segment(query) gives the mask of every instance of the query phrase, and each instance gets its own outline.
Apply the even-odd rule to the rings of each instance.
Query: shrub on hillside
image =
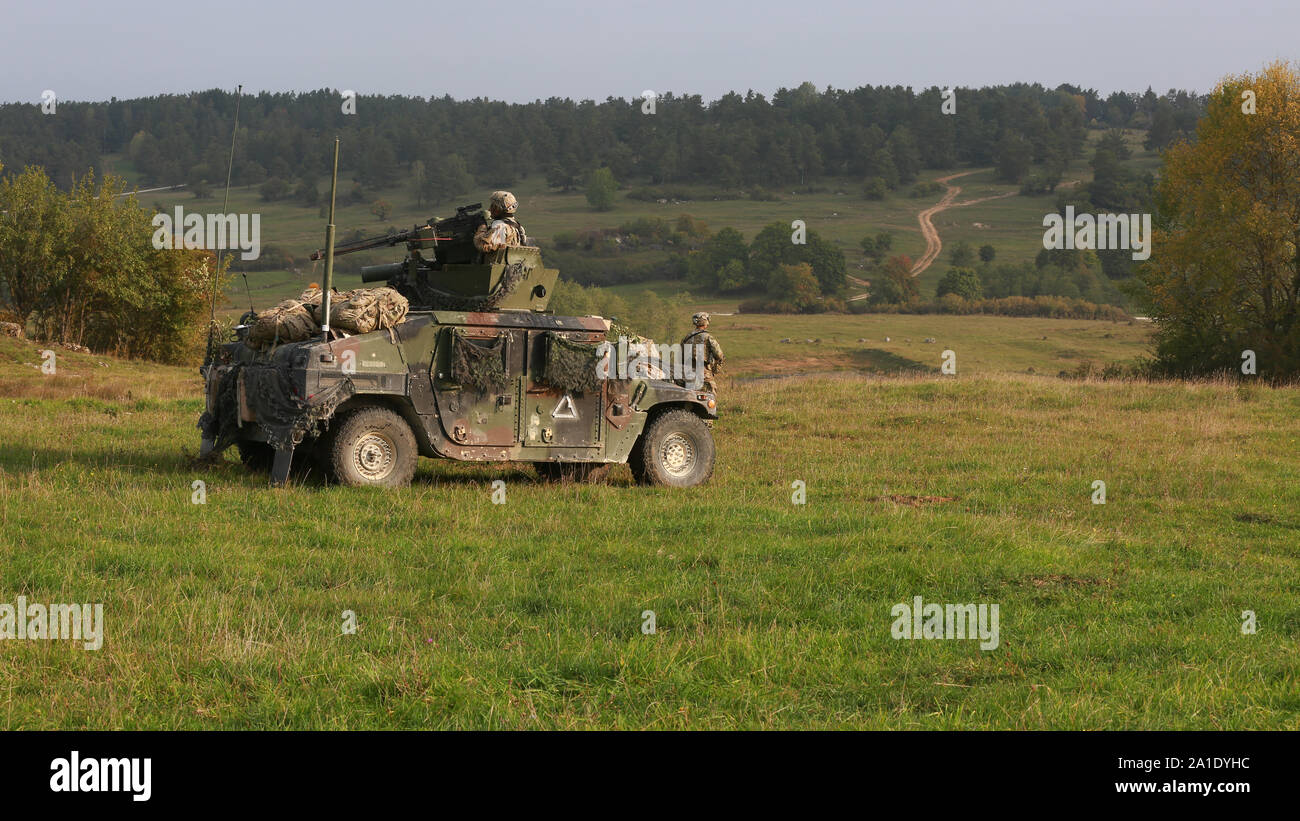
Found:
[[[872,200],[882,200],[888,195],[888,187],[886,181],[880,177],[872,177],[865,182],[863,188],[863,195],[865,199]]]
[[[977,300],[983,297],[981,278],[976,271],[968,267],[953,267],[944,276],[937,285],[936,292],[936,298],[941,298],[947,295],[954,295],[966,300]]]
[[[939,182],[929,181],[931,182],[919,183],[913,186],[910,196],[914,198],[926,198],[942,194],[944,188]]]
[[[864,309],[855,309],[860,302],[850,303],[850,310],[856,313],[956,314],[961,315],[973,314],[1068,319],[1089,319],[1118,321],[1128,321],[1133,318],[1121,308],[1110,305],[1100,305],[1075,298],[1045,296],[1033,297],[1010,297],[994,299],[966,300],[950,294],[933,301],[911,300],[900,304],[880,303],[870,304]]]

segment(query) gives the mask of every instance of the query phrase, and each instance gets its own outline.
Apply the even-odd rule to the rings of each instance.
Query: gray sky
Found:
[[[847,89],[863,85],[976,86],[1024,81],[1053,86],[1066,81],[1102,91],[1184,88],[1206,91],[1224,74],[1254,71],[1273,59],[1300,59],[1300,4],[1294,0],[1086,0],[1074,4],[1053,0],[822,0],[815,2],[672,0],[648,2],[541,0],[471,4],[376,0],[315,0],[311,3],[102,0],[28,2],[9,0],[0,14],[0,101],[39,102],[43,89],[53,89],[61,100],[105,100],[215,88],[286,91],[332,88],[374,93],[506,99],[636,97],[644,90],[698,93],[711,100],[730,90],[770,92],[805,81]]]

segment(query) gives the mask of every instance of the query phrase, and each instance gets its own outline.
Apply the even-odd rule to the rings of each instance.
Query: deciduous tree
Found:
[[[1169,373],[1186,375],[1225,371],[1239,374],[1244,350],[1255,351],[1258,375],[1278,380],[1300,376],[1300,146],[1300,75],[1290,64],[1276,62],[1259,73],[1227,77],[1214,89],[1193,143],[1180,143],[1165,153],[1165,164],[1158,187],[1159,208],[1152,256],[1140,272],[1157,331],[1157,362]],[[1256,113],[1242,112],[1242,93],[1250,89],[1256,96]]]

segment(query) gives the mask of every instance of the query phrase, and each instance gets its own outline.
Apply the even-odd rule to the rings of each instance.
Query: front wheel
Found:
[[[704,483],[712,476],[715,458],[715,448],[710,428],[699,416],[687,410],[678,409],[665,412],[650,422],[636,446],[629,463],[638,482],[649,485],[673,487],[688,487]]]
[[[328,438],[327,457],[331,474],[342,484],[350,486],[369,486],[395,488],[408,486],[414,476],[418,455],[417,444],[409,425],[399,414],[386,408],[368,407],[353,411],[340,420],[332,421]]]

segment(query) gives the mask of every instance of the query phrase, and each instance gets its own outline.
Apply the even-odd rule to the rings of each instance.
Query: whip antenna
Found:
[[[239,112],[242,99],[242,83],[237,88],[236,107],[235,111],[234,124],[232,131],[232,144],[228,164],[228,170],[222,212],[223,216],[228,212],[228,202],[232,176],[233,164],[237,134]],[[247,276],[247,270],[242,270],[241,274],[245,283],[247,296],[250,302],[250,311],[254,310],[251,294],[251,288]],[[220,264],[224,249],[219,249],[218,264],[218,270],[220,270]],[[215,291],[213,309],[215,319]]]
[[[216,308],[222,263],[224,255],[224,248],[218,248],[216,271],[213,276],[213,289],[211,303],[208,350],[206,360],[210,364],[214,357],[219,329],[216,319]],[[235,112],[231,148],[228,163],[227,177],[222,210],[223,215],[227,211],[233,168],[233,162],[237,133],[240,104],[242,97],[242,83],[237,87]],[[250,311],[253,308],[251,294],[246,272],[242,272],[250,302]]]

